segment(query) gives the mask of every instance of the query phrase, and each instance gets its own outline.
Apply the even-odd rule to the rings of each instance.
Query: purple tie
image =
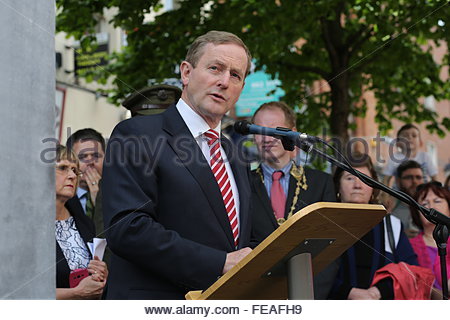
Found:
[[[285,210],[286,197],[284,191],[280,182],[280,180],[284,174],[282,171],[275,171],[272,175],[271,198],[271,202],[273,210],[274,210],[275,216],[277,219],[284,218]]]

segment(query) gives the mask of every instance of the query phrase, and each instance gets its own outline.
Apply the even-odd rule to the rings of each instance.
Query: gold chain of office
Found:
[[[297,181],[294,196],[290,210],[287,218],[280,218],[276,219],[278,224],[280,225],[282,224],[293,215],[296,205],[298,201],[298,197],[301,189],[307,190],[308,187],[306,179],[306,176],[304,172],[304,168],[301,166],[297,166],[293,160],[292,165],[290,172],[290,176],[291,174]],[[264,179],[262,171],[260,166],[256,169],[256,173],[260,176],[262,184],[264,185]]]

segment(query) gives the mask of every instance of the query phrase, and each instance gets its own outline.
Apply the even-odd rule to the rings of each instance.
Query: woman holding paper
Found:
[[[108,272],[106,264],[97,257],[92,258],[91,254],[88,248],[87,242],[92,241],[95,235],[95,228],[93,223],[84,213],[81,208],[67,206],[66,202],[75,195],[75,191],[78,183],[79,167],[79,163],[74,153],[68,150],[62,145],[57,146],[55,183],[56,189],[56,216],[55,225],[56,247],[56,299],[97,299],[101,297],[106,283]]]

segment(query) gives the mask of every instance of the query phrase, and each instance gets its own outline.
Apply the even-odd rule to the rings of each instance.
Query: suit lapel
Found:
[[[264,213],[266,217],[270,220],[274,228],[275,229],[279,226],[275,218],[275,216],[272,207],[271,202],[266,189],[265,186],[261,180],[260,175],[255,172],[252,173],[253,177],[252,177],[254,187],[257,195],[264,209]]]
[[[177,155],[179,160],[199,184],[212,209],[214,214],[225,233],[232,247],[234,247],[234,242],[231,228],[220,191],[218,185],[207,161],[204,157],[200,148],[176,108],[172,105],[163,115],[164,121],[163,128],[168,134],[168,143],[172,149]]]
[[[285,213],[285,217],[286,219],[290,211],[292,205],[293,199],[297,184],[297,180],[290,174],[289,175],[289,183],[288,194],[286,200]],[[295,209],[293,213],[297,212],[295,211]]]

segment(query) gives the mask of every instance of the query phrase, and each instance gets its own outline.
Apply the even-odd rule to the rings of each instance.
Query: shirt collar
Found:
[[[88,191],[80,187],[78,187],[76,191],[76,193],[78,197],[78,198],[82,199],[81,198],[86,195]]]
[[[264,176],[268,176],[271,177],[274,172],[277,171],[281,171],[284,173],[284,177],[288,176],[289,173],[292,166],[292,161],[288,161],[290,162],[284,167],[280,169],[276,169],[271,167],[262,161],[261,166],[263,173]]]
[[[193,137],[197,139],[199,137],[205,132],[209,130],[210,128],[206,121],[180,98],[176,106],[177,109],[187,126]],[[221,132],[221,124],[220,121],[216,128],[213,128],[220,136]]]

